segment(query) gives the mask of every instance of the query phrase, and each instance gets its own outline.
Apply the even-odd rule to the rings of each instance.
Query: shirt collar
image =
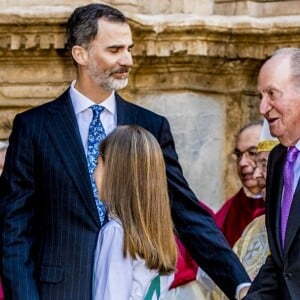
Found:
[[[295,145],[295,146],[300,152],[300,140],[298,140],[298,141]]]
[[[243,186],[243,188],[244,192],[247,197],[255,199],[262,198],[262,193],[254,194],[250,192],[247,188]]]
[[[75,87],[76,80],[75,80],[71,83],[70,90],[70,94],[75,113],[76,114],[78,114],[84,111],[90,107],[91,105],[95,105],[95,103],[77,90]],[[115,115],[116,111],[115,91],[112,91],[112,92],[108,98],[103,101],[100,105],[105,107],[105,109],[109,111],[111,114]]]

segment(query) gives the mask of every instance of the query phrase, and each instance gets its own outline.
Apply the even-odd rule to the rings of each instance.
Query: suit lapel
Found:
[[[124,125],[135,124],[135,123],[137,119],[137,110],[131,109],[132,107],[129,103],[124,100],[116,93],[116,98],[117,118],[117,125]]]
[[[280,145],[275,148],[273,155],[270,155],[270,164],[269,171],[267,178],[267,200],[266,204],[267,212],[267,221],[269,218],[269,225],[270,243],[273,242],[275,246],[278,257],[282,257],[281,236],[281,228],[280,224],[281,220],[281,200],[283,188],[283,180],[282,176],[283,172],[283,168],[285,160],[286,148]]]
[[[89,176],[85,155],[84,149],[82,144],[78,127],[75,115],[68,90],[48,109],[51,115],[46,122],[46,129],[62,160],[67,171],[70,175],[78,189],[87,208],[99,227],[100,224],[96,206],[93,196]]]
[[[294,194],[294,195],[292,203],[288,220],[286,233],[285,242],[285,254],[288,253],[288,250],[290,247],[294,238],[298,231],[300,226],[300,220],[299,222],[300,214],[300,201],[299,197],[300,193],[300,187],[299,180]]]

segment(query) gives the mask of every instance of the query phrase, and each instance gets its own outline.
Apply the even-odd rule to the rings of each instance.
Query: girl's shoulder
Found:
[[[124,231],[121,223],[119,219],[112,218],[114,219],[109,219],[109,220],[101,229],[99,233],[99,239],[100,243],[106,243],[104,244],[113,243],[113,239],[123,240],[124,235]]]
[[[113,217],[110,217],[109,220],[104,227],[106,226],[115,227],[122,227],[122,224],[119,218],[115,217],[111,218]]]
[[[101,229],[101,231],[114,230],[119,230],[123,231],[123,227],[121,221],[117,218],[109,218],[109,220]]]

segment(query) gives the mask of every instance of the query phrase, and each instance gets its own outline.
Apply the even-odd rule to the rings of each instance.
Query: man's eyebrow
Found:
[[[123,48],[127,48],[127,46],[123,44],[115,44],[117,45],[112,45],[107,47],[107,49],[115,48],[119,49]],[[130,49],[134,47],[134,44],[130,44],[128,47],[129,49],[130,47]]]
[[[257,146],[251,146],[247,148],[243,151],[237,148],[234,149],[234,152],[242,152],[252,150],[257,150]]]
[[[267,158],[259,158],[256,160],[261,161],[267,161]]]
[[[249,146],[251,147],[247,148],[247,150],[257,150],[257,146]]]

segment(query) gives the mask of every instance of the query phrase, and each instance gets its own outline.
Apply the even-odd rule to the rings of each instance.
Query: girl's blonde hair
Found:
[[[161,149],[158,143],[151,133],[138,126],[132,125],[128,126],[120,126],[104,139],[100,146],[100,154],[104,163],[104,169],[102,185],[100,189],[100,197],[106,204],[110,215],[118,217],[122,223],[124,230],[124,243],[123,252],[125,257],[128,253],[134,260],[138,256],[145,260],[146,266],[150,269],[158,270],[160,274],[168,274],[175,271],[175,267],[177,258],[177,249],[173,231],[173,226],[171,216],[167,185],[165,165]]]

